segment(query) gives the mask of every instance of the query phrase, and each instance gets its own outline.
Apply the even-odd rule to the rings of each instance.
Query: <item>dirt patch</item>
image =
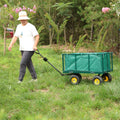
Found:
[[[49,46],[51,45],[44,45],[40,47],[43,48],[49,48],[63,50],[65,52],[74,52],[75,54],[75,47],[74,45],[71,49],[69,45],[62,45],[58,46],[54,44],[54,45]],[[95,52],[93,50],[82,47],[80,47],[77,52],[81,53],[79,52],[83,53],[90,52]]]
[[[40,91],[43,93],[46,93],[50,90],[46,89],[41,89]]]
[[[2,68],[8,68],[8,66],[6,65],[2,65]]]

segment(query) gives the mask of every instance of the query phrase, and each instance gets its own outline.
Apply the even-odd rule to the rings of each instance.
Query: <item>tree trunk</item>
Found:
[[[4,56],[6,53],[6,27],[4,27]]]
[[[118,54],[120,58],[120,27],[119,22],[120,24],[119,20],[119,16],[118,19]]]
[[[65,45],[67,45],[66,36],[66,27],[64,27],[64,37]]]
[[[59,45],[59,39],[60,35],[58,30],[57,35],[57,45]]]
[[[53,26],[49,25],[49,43],[51,47],[52,43],[52,29],[51,31],[52,28],[51,27]],[[51,13],[51,9],[50,4],[51,0],[49,0],[49,15]]]
[[[49,44],[52,45],[52,35],[51,28],[49,28]]]
[[[94,40],[93,39],[93,35],[94,29],[94,24],[92,22],[91,28],[91,32],[90,41]]]
[[[118,34],[118,48],[119,58],[120,56],[120,29],[119,27]]]

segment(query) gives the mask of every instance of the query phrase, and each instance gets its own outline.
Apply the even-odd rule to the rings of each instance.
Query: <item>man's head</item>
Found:
[[[26,11],[20,11],[19,14],[19,16],[18,20],[21,20],[19,21],[24,20],[29,20],[30,19],[27,15]]]

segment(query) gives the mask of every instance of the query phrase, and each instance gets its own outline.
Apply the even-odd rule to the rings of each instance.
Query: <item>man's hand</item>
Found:
[[[35,50],[36,52],[37,48],[36,45],[35,47],[34,45],[33,50]]]
[[[11,51],[12,46],[10,46],[9,45],[8,50]]]
[[[8,48],[9,51],[11,51],[11,49],[14,43],[16,42],[17,38],[15,35],[12,39],[12,40]]]
[[[36,35],[35,38],[35,42],[33,47],[33,51],[34,49],[36,52],[37,48],[37,45],[39,41],[39,35]]]

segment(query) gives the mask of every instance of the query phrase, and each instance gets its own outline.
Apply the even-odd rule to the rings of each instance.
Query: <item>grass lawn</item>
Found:
[[[24,80],[22,84],[18,84],[19,67],[21,56],[19,51],[19,47],[16,43],[10,53],[7,49],[5,57],[3,54],[3,42],[4,41],[0,40],[0,120],[119,120],[120,118],[120,68],[119,70],[120,64],[120,59],[114,56],[113,72],[110,73],[113,79],[112,82],[104,83],[99,86],[93,85],[91,80],[95,74],[81,74],[83,77],[83,79],[79,85],[71,85],[69,78],[69,76],[62,76],[56,71],[47,63],[42,60],[39,55],[35,54],[32,58],[37,74],[38,78],[38,82],[28,82],[32,79],[28,70],[27,71]],[[44,56],[48,58],[50,62],[54,65],[62,72],[62,58],[61,54],[57,54],[53,49],[49,48],[43,48],[39,47],[40,51]],[[8,43],[11,41],[8,41],[7,45],[8,47]]]

